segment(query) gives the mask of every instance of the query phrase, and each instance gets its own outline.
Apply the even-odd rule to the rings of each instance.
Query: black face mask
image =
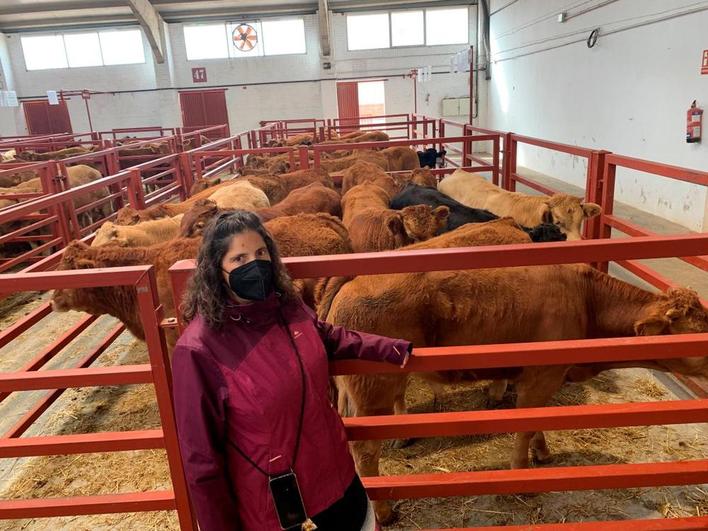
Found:
[[[260,301],[265,300],[269,294],[273,291],[273,271],[271,262],[267,260],[254,260],[229,272],[229,285],[232,291],[242,299]]]

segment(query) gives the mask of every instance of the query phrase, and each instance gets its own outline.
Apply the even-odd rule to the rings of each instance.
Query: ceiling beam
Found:
[[[87,2],[79,0],[62,2],[51,2],[14,3],[10,2],[0,6],[0,15],[11,15],[43,12],[54,13],[61,11],[79,11],[87,9],[114,8],[126,6],[125,0],[107,0],[98,5],[87,5]]]
[[[319,19],[319,30],[321,53],[323,57],[329,57],[331,54],[330,27],[330,21],[328,0],[319,0],[318,21]]]
[[[165,56],[163,50],[163,27],[164,21],[153,5],[147,0],[127,0],[130,7],[138,20],[146,35],[150,44],[156,62],[161,64],[165,62]]]

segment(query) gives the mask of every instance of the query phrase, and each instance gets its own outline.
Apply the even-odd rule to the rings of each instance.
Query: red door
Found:
[[[358,86],[358,82],[341,82],[337,84],[337,92],[339,123],[342,127],[341,132],[345,132],[357,129],[359,125],[359,109]]]
[[[30,134],[73,133],[69,113],[65,100],[60,100],[58,105],[50,105],[47,100],[30,100],[23,102],[23,109],[28,130]]]
[[[216,90],[192,91],[182,91],[179,93],[182,118],[184,128],[189,131],[217,125],[227,125],[227,135],[229,120],[225,97],[225,89],[218,89]]]

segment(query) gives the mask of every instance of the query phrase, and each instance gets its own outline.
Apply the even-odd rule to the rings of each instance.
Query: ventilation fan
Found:
[[[252,25],[243,23],[237,26],[232,33],[232,40],[235,47],[242,52],[248,52],[254,49],[258,42],[258,36],[256,31]]]

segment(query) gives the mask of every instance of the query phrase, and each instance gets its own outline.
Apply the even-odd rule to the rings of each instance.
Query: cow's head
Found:
[[[86,243],[76,240],[70,243],[65,249],[61,261],[57,266],[57,270],[67,270],[90,269],[98,266],[91,257],[91,249]],[[81,290],[73,289],[55,289],[51,299],[52,310],[60,312],[65,312],[71,310],[88,311],[87,301],[80,298]]]
[[[119,241],[119,229],[114,223],[107,221],[101,225],[101,227],[97,230],[91,246],[96,247],[105,245],[111,242]],[[121,243],[127,243],[126,241]]]
[[[684,288],[672,288],[646,307],[642,318],[635,322],[634,327],[636,335],[660,335],[698,333],[708,332],[708,311],[702,305],[695,291]],[[693,357],[657,360],[658,364],[662,369],[688,375],[701,375],[708,378],[708,357],[704,355]],[[703,351],[696,354],[705,354]]]
[[[599,215],[601,212],[601,207],[595,203],[585,202],[580,198],[566,194],[558,194],[551,195],[542,207],[542,222],[555,224],[566,235],[568,240],[581,240],[581,228],[583,220]]]
[[[411,182],[417,185],[432,188],[437,188],[437,179],[430,169],[426,167],[427,168],[415,169],[412,172],[410,183]]]
[[[200,236],[208,222],[220,212],[216,203],[208,199],[204,199],[196,202],[190,210],[185,213],[181,221],[180,228],[180,237],[189,238]]]
[[[290,165],[288,161],[282,160],[278,160],[277,162],[271,163],[268,167],[269,171],[273,174],[278,175],[284,173],[290,172]]]
[[[557,225],[549,223],[542,223],[527,230],[527,232],[533,242],[543,242],[564,241],[567,239],[567,235],[561,231]]]
[[[427,205],[414,205],[405,208],[400,211],[402,222],[407,236],[413,242],[425,241],[433,237],[446,227],[450,209],[446,206],[441,206],[434,208]]]
[[[211,187],[221,183],[221,178],[211,179],[204,178],[200,178],[193,183],[190,189],[190,197],[198,193]]]
[[[142,220],[138,211],[129,206],[125,206],[117,212],[116,223],[118,225],[133,225],[138,223]]]

